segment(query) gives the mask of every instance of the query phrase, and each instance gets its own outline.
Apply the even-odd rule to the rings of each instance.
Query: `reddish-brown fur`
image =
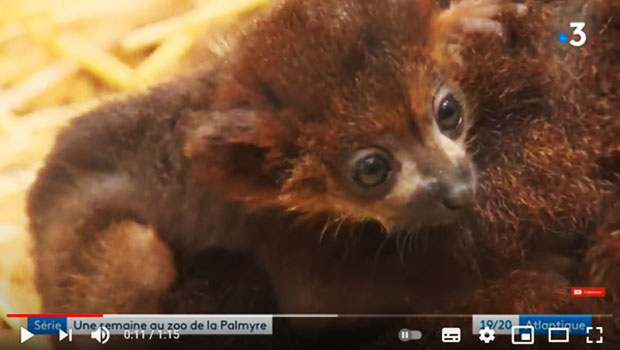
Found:
[[[592,1],[581,13],[570,14],[572,21],[582,18],[587,23],[588,43],[580,49],[553,44],[553,34],[567,27],[557,27],[561,11],[555,4],[540,5],[538,15],[524,17],[513,23],[517,38],[527,38],[513,54],[501,55],[505,48],[488,45],[487,50],[465,53],[469,69],[462,78],[464,90],[475,94],[478,121],[470,131],[475,161],[480,173],[477,204],[478,222],[472,233],[480,250],[480,263],[487,280],[487,287],[477,292],[470,306],[471,310],[481,312],[551,313],[560,312],[614,313],[618,324],[620,285],[618,281],[619,254],[615,248],[620,240],[617,235],[620,161],[619,72],[620,7],[616,4]],[[570,286],[606,286],[608,296],[603,300],[570,298]],[[542,35],[548,36],[550,40],[539,40]],[[610,326],[608,336],[614,333]]]
[[[589,47],[564,53],[540,40],[540,33],[552,32],[551,5],[530,4],[527,17],[506,12],[502,19],[512,31],[502,38],[486,35],[462,35],[459,56],[467,69],[443,54],[443,36],[425,35],[438,24],[427,3],[404,1],[384,2],[290,1],[252,28],[237,51],[214,68],[154,89],[150,93],[106,105],[73,122],[62,134],[32,190],[29,205],[38,270],[37,281],[45,312],[101,312],[85,305],[88,299],[107,296],[86,288],[59,303],[58,284],[73,288],[104,278],[113,287],[128,279],[116,269],[93,269],[82,263],[85,255],[106,240],[106,233],[120,222],[135,221],[135,227],[151,227],[172,253],[155,250],[163,277],[160,293],[169,293],[170,299],[153,306],[150,312],[188,310],[181,302],[189,290],[208,300],[196,313],[244,311],[243,302],[222,307],[199,280],[223,280],[236,286],[235,278],[201,274],[205,253],[216,247],[248,256],[226,266],[225,276],[255,265],[265,270],[262,282],[273,287],[276,306],[269,302],[246,307],[255,312],[314,313],[421,313],[461,311],[479,313],[547,313],[591,310],[595,307],[570,300],[568,286],[576,284],[605,284],[610,297],[595,310],[616,311],[618,306],[618,236],[617,194],[620,157],[618,106],[618,48],[605,35],[620,37],[615,6],[593,1],[592,23],[602,34],[590,36]],[[468,220],[419,233],[426,248],[408,252],[391,248],[408,233],[386,238],[380,224],[371,220],[370,213],[381,211],[371,199],[360,199],[343,185],[339,173],[344,154],[370,143],[381,143],[387,131],[395,140],[425,140],[423,113],[437,75],[458,83],[472,111],[470,146],[479,175],[476,208]],[[417,160],[432,172],[446,161],[432,149]],[[75,286],[62,281],[66,270],[72,271]],[[270,287],[252,296],[269,301]],[[123,312],[143,311],[136,305],[129,305]],[[68,249],[53,242],[72,242]],[[144,292],[136,289],[132,301]]]

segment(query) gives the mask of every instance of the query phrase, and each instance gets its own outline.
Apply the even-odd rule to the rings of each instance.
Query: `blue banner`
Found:
[[[524,326],[533,326],[534,328],[535,334],[548,334],[549,328],[568,328],[570,334],[579,334],[583,335],[586,334],[586,327],[592,326],[592,315],[519,315],[519,325]]]
[[[67,318],[28,318],[28,331],[29,331],[36,335],[57,335],[59,330],[61,329],[66,332],[67,330]]]

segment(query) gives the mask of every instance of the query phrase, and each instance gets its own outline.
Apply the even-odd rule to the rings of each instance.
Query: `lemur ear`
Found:
[[[213,189],[222,191],[230,198],[252,202],[263,202],[275,199],[279,192],[280,184],[285,176],[288,165],[287,157],[291,150],[287,137],[287,131],[273,112],[256,110],[243,107],[222,111],[210,111],[196,119],[200,121],[195,131],[189,131],[189,137],[184,146],[184,154],[191,162],[191,171],[194,179],[208,183]]]

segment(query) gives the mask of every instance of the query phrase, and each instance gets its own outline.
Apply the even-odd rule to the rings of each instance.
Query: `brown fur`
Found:
[[[471,229],[480,251],[481,265],[489,286],[477,293],[469,307],[475,312],[512,312],[533,313],[574,312],[619,314],[617,267],[618,254],[614,251],[617,210],[612,209],[619,198],[620,132],[618,86],[620,82],[618,40],[620,36],[620,6],[604,2],[590,2],[579,14],[571,14],[572,21],[581,16],[587,24],[588,43],[581,49],[551,44],[546,40],[540,40],[541,35],[551,36],[568,25],[557,28],[558,7],[552,3],[529,6],[538,13],[514,20],[516,50],[510,55],[501,55],[502,47],[490,45],[483,51],[472,50],[465,54],[469,69],[461,82],[465,91],[475,92],[477,121],[470,132],[475,161],[480,173],[477,209],[479,226]],[[570,297],[570,286],[607,286],[607,297],[594,303],[589,300]]]
[[[68,299],[59,307],[53,286],[71,263],[79,271],[83,252],[56,246],[54,242],[70,240],[78,247],[99,242],[117,222],[133,221],[152,228],[173,251],[180,289],[197,256],[212,246],[249,253],[262,267],[266,265],[282,312],[337,312],[438,311],[438,301],[421,306],[416,300],[439,297],[442,303],[449,301],[436,292],[447,284],[437,275],[453,273],[425,269],[438,260],[470,271],[469,254],[461,248],[461,239],[450,239],[450,233],[437,234],[434,252],[406,258],[390,249],[382,251],[385,235],[378,223],[365,223],[375,212],[387,211],[375,197],[359,197],[348,187],[340,174],[345,155],[368,144],[413,146],[421,157],[418,164],[426,172],[447,171],[447,162],[429,136],[426,147],[418,144],[429,126],[428,113],[432,86],[441,73],[433,67],[430,53],[438,50],[421,34],[431,29],[457,26],[457,17],[447,16],[433,20],[430,4],[399,0],[386,8],[382,2],[347,3],[288,1],[249,30],[237,52],[215,68],[155,89],[148,94],[106,105],[77,120],[62,133],[32,189],[29,204],[38,268],[38,285],[44,297],[44,310],[82,306]],[[391,297],[376,303],[373,290],[375,285],[394,285]],[[324,243],[320,241],[325,231],[356,233],[358,243],[342,234]],[[429,226],[434,222],[421,211],[432,206],[420,202],[420,211],[413,218]],[[427,281],[419,296],[410,286],[415,280]],[[463,292],[477,283],[464,272]],[[46,264],[42,257],[68,256],[54,264]],[[393,214],[394,220],[410,220],[410,211]],[[361,268],[369,274],[363,281],[356,277]],[[349,295],[350,288],[357,285],[357,296]],[[351,280],[339,286],[335,281]]]
[[[80,312],[86,297],[74,294],[60,305],[53,285],[62,283],[65,269],[73,269],[86,278],[99,276],[82,263],[86,246],[105,240],[118,222],[133,221],[137,227],[151,227],[171,251],[174,258],[160,261],[168,279],[176,277],[168,302],[153,306],[151,312],[179,310],[183,296],[175,291],[187,290],[208,250],[214,247],[249,255],[249,260],[223,272],[232,275],[255,263],[266,270],[265,282],[272,285],[278,309],[263,312],[306,313],[561,312],[584,309],[569,299],[568,286],[581,283],[607,283],[618,280],[614,212],[600,205],[607,200],[613,208],[619,170],[618,76],[612,77],[620,55],[606,37],[591,35],[588,50],[563,52],[540,41],[540,33],[552,32],[552,5],[531,3],[526,17],[505,10],[502,19],[510,30],[501,38],[491,35],[465,35],[456,24],[467,12],[437,17],[426,2],[403,1],[382,2],[298,1],[290,0],[250,28],[235,53],[211,69],[154,89],[148,94],[108,104],[75,121],[60,137],[33,187],[28,204],[38,268],[38,283],[46,311]],[[431,202],[419,201],[414,215],[351,191],[340,174],[345,155],[370,143],[410,149],[424,174],[448,172],[447,160],[429,139],[428,104],[438,77],[454,83],[466,98],[470,117],[469,144],[479,176],[476,206],[470,218],[436,227],[446,214],[435,210]],[[601,33],[619,36],[613,6],[594,2],[593,22]],[[600,310],[617,308],[618,285],[607,284],[610,297]],[[393,243],[411,246],[410,238],[429,248],[405,252]],[[449,47],[454,37],[445,33],[461,33],[456,59]],[[127,278],[110,269],[110,287]],[[209,313],[218,304],[209,302],[196,312]],[[68,248],[53,243],[61,240],[73,242]],[[160,293],[168,293],[168,284],[162,282]]]

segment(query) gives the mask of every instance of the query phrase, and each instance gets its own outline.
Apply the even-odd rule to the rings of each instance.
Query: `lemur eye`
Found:
[[[387,161],[383,157],[376,155],[371,155],[357,162],[354,177],[357,182],[365,186],[372,187],[382,184],[387,179],[390,169]]]
[[[390,160],[386,154],[380,150],[376,149],[358,152],[352,163],[351,175],[353,180],[359,185],[365,188],[371,188],[379,186],[387,182],[392,170]]]
[[[442,131],[449,131],[457,129],[461,125],[463,121],[463,113],[461,105],[452,94],[448,94],[440,101],[436,111],[436,118],[437,124]]]

